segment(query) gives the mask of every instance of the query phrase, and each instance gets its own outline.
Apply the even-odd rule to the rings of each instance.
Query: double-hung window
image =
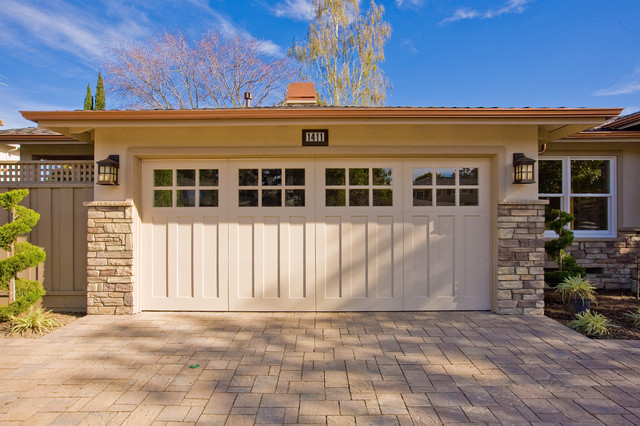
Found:
[[[554,209],[560,209],[568,212],[574,216],[575,220],[569,225],[576,237],[614,237],[616,233],[616,168],[615,157],[556,156],[539,158],[539,173],[538,180],[539,198],[549,200],[547,210]],[[553,237],[555,233],[547,231],[548,237]]]

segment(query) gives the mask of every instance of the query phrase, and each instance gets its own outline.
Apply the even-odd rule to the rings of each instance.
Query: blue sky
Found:
[[[386,104],[393,106],[532,107],[623,107],[627,114],[640,110],[640,0],[378,0],[385,8],[385,18],[392,26],[392,35],[385,48],[386,59],[383,68],[392,85]],[[304,40],[307,30],[312,0],[0,0],[0,118],[5,121],[5,129],[34,125],[19,116],[18,110],[73,110],[82,108],[87,84],[91,82],[94,92],[103,45],[121,38],[142,40],[166,30],[181,30],[193,38],[209,28],[262,40],[273,56],[284,55],[294,39]],[[117,107],[117,101],[107,96],[107,109]],[[361,7],[366,8],[369,0],[361,0]]]

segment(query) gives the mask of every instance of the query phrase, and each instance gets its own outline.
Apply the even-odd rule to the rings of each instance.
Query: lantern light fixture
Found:
[[[120,163],[119,162],[119,155],[109,155],[108,158],[98,161],[97,160],[98,170],[98,179],[97,184],[102,185],[118,185],[118,171]]]
[[[536,183],[534,177],[534,163],[537,161],[527,157],[522,153],[514,153],[513,156],[514,178],[514,184],[531,184]]]

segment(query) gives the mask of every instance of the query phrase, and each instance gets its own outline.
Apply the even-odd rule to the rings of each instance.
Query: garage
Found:
[[[488,310],[505,315],[540,315],[544,314],[545,212],[548,202],[538,192],[539,153],[558,142],[553,155],[563,161],[573,155],[566,138],[618,116],[620,109],[547,108],[337,107],[288,103],[272,107],[184,110],[24,112],[25,116],[43,127],[92,145],[98,169],[92,200],[87,202],[87,314],[130,315],[144,310],[225,311],[337,311]],[[599,152],[610,159],[615,153]],[[615,192],[600,195],[613,199]]]
[[[411,310],[487,310],[491,308],[491,255],[490,160],[485,158],[364,159],[340,158],[228,159],[202,160],[146,160],[142,162],[142,205],[140,209],[140,298],[142,310],[237,311],[388,311]]]

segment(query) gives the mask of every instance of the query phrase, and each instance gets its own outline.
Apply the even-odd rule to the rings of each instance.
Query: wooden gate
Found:
[[[21,273],[21,277],[41,281],[47,293],[43,303],[47,308],[68,311],[86,311],[87,259],[87,210],[82,203],[93,200],[93,185],[94,163],[82,161],[49,161],[45,162],[0,163],[0,192],[16,189],[29,189],[30,194],[21,204],[40,213],[40,220],[26,239],[30,242],[43,248],[47,254],[46,263]],[[8,222],[7,212],[0,210],[0,225]],[[6,257],[6,253],[0,250],[0,258]]]

